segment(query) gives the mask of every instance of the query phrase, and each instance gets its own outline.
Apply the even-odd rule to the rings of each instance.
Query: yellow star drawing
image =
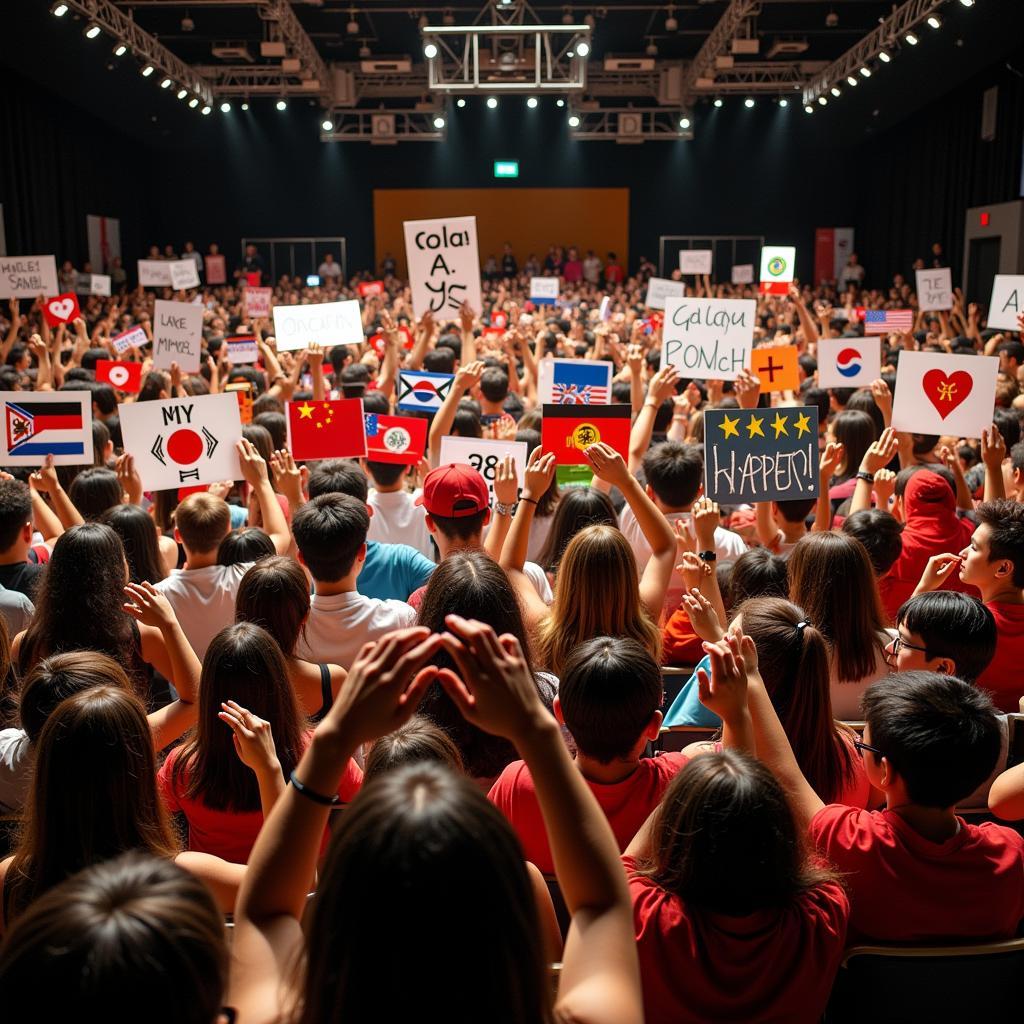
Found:
[[[765,417],[752,417],[747,425],[748,432],[751,439],[756,435],[757,436],[764,437],[762,426]]]
[[[738,428],[739,417],[731,418],[725,415],[720,425],[726,439],[731,436],[739,438]]]
[[[299,405],[300,418],[312,418],[314,407],[307,402],[300,406]]]
[[[775,430],[775,438],[778,439],[780,435],[784,434],[788,437],[788,432],[786,428],[786,420],[781,414],[777,413],[770,426]]]
[[[798,432],[798,437],[802,436],[804,432],[810,433],[809,416],[806,414],[802,414],[795,419],[795,426]]]

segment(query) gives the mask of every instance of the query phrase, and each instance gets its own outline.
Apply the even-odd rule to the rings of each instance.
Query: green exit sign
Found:
[[[518,161],[511,161],[505,160],[503,161],[495,161],[493,166],[494,170],[494,178],[517,178],[519,175],[519,168]]]

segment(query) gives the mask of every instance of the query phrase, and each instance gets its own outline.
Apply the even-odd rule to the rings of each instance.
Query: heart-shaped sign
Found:
[[[49,325],[54,326],[69,322],[79,315],[80,310],[77,298],[73,293],[65,293],[47,301],[44,307],[44,315]]]
[[[941,370],[934,368],[925,373],[922,379],[922,385],[926,396],[943,420],[962,403],[971,393],[974,382],[970,373],[960,370],[948,375]]]

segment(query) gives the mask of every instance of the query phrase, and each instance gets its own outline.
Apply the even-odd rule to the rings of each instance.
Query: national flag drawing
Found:
[[[888,310],[868,310],[864,312],[865,335],[885,335],[891,333],[905,333],[913,329],[914,314],[912,309]]]
[[[398,391],[398,408],[407,410],[426,411],[435,411],[440,408],[454,381],[454,374],[445,374],[403,370],[399,372]]]
[[[369,461],[404,464],[416,464],[423,457],[426,447],[428,423],[427,419],[376,414],[364,414],[366,441],[366,456]]]
[[[142,364],[137,362],[100,359],[96,362],[95,373],[97,382],[107,382],[120,391],[134,393],[138,392],[141,387],[142,371]]]
[[[588,361],[555,359],[542,361],[540,379],[541,402],[570,405],[605,405],[610,403],[611,364],[599,361]]]
[[[42,458],[49,454],[56,456],[84,456],[87,450],[81,401],[39,401],[34,399],[19,401],[4,398],[7,454],[13,456],[28,456]]]
[[[621,454],[625,460],[628,456],[629,440],[631,425],[631,410],[627,404],[582,407],[570,405],[549,404],[543,406],[542,433],[542,451],[555,453],[558,465],[588,465],[583,451],[593,443],[602,442],[609,445]]]
[[[366,437],[364,431],[362,399],[340,399],[324,401],[301,400],[286,402],[286,412],[290,450],[296,461],[310,461],[328,458],[361,457],[366,456]]]

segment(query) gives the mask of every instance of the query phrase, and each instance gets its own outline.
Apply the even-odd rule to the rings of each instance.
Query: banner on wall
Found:
[[[854,250],[854,229],[850,227],[816,228],[815,241],[814,279],[817,286],[825,280],[838,281],[850,255]]]
[[[86,215],[89,258],[93,271],[97,273],[105,273],[110,267],[113,259],[121,256],[120,231],[120,219],[94,215]]]

